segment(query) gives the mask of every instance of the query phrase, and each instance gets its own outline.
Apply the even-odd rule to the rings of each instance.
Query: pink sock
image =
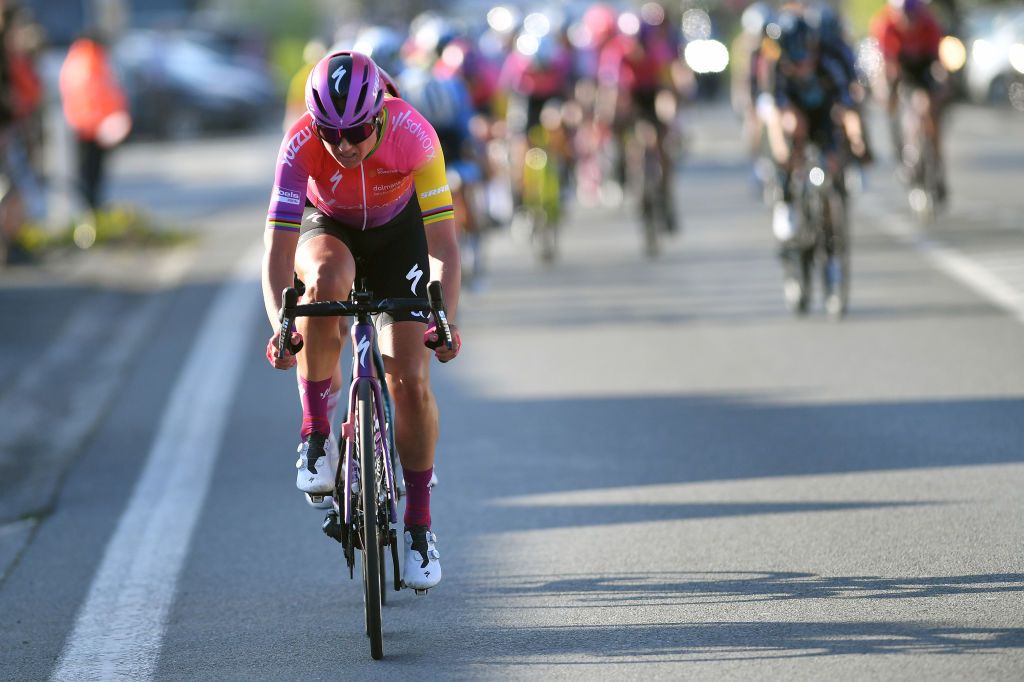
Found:
[[[311,381],[300,377],[299,384],[303,415],[301,435],[303,439],[314,431],[329,435],[331,431],[328,413],[328,399],[330,392],[331,382],[330,378],[320,381]]]
[[[417,472],[402,469],[406,486],[406,505],[404,515],[404,523],[405,527],[416,526],[430,526],[431,521],[430,510],[430,489],[429,484],[433,471],[432,467],[425,471]]]

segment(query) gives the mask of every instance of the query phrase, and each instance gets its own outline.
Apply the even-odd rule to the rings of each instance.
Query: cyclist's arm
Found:
[[[281,303],[281,292],[286,288],[292,286],[294,269],[295,255],[299,234],[268,229],[264,233],[265,250],[262,263],[262,288],[265,307],[272,328],[276,331],[279,325],[279,311]]]
[[[306,187],[309,176],[307,168],[307,158],[313,148],[306,145],[318,144],[308,129],[308,122],[301,119],[294,124],[280,147],[273,188],[268,209],[264,239],[265,250],[262,266],[262,286],[265,308],[272,328],[276,330],[279,324],[278,315],[282,290],[292,285],[295,257],[306,195]]]
[[[447,183],[443,156],[439,153],[414,172],[414,182],[424,222],[430,262],[430,278],[441,282],[450,319],[454,321],[458,305],[461,282],[461,272],[460,253],[451,192]]]

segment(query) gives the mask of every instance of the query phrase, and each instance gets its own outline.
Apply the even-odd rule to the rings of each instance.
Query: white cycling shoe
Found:
[[[436,536],[425,526],[411,526],[404,531],[405,552],[402,581],[405,586],[414,589],[417,593],[424,592],[437,585],[441,581],[442,572],[439,560],[440,555],[436,547]]]
[[[794,238],[797,233],[797,228],[795,211],[792,206],[784,202],[780,201],[774,205],[773,209],[772,224],[773,232],[777,240],[781,242],[786,242]]]
[[[299,490],[311,496],[320,496],[333,494],[336,475],[340,457],[337,443],[332,435],[327,436],[318,432],[312,432],[298,447],[299,457],[296,462],[297,475],[296,485]]]

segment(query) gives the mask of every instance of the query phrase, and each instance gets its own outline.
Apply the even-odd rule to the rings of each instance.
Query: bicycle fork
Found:
[[[384,407],[383,394],[373,355],[376,346],[374,325],[369,321],[361,321],[354,325],[351,333],[354,353],[353,376],[348,398],[350,407],[349,413],[350,421],[342,426],[346,444],[346,460],[349,465],[345,467],[344,523],[349,524],[353,522],[352,495],[358,491],[358,482],[355,475],[355,462],[354,439],[355,425],[351,423],[354,412],[351,406],[356,404],[358,386],[361,381],[369,381],[372,391],[374,407],[374,418],[379,427],[375,436],[374,450],[381,459],[387,485],[389,490],[396,491],[395,474],[392,466],[389,439],[384,437],[387,422]],[[394,493],[388,497],[389,506],[388,513],[389,525],[397,522],[397,504]]]

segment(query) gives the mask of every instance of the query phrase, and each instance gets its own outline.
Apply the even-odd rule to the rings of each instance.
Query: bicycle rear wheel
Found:
[[[376,470],[374,402],[369,382],[364,381],[359,384],[357,394],[356,415],[359,428],[358,441],[360,456],[363,516],[362,555],[366,633],[369,638],[372,659],[378,660],[383,657],[382,604],[381,586],[382,578],[381,546],[378,530],[378,487]]]
[[[850,246],[847,208],[845,200],[838,192],[834,191],[829,194],[828,207],[828,227],[825,237],[825,261],[823,269],[823,281],[826,311],[834,320],[845,316],[849,306],[850,279]]]
[[[641,165],[642,171],[640,193],[640,199],[644,238],[644,253],[649,258],[655,258],[660,254],[659,232],[665,219],[663,197],[659,196],[661,187],[660,166],[656,148],[649,146],[645,148]]]

